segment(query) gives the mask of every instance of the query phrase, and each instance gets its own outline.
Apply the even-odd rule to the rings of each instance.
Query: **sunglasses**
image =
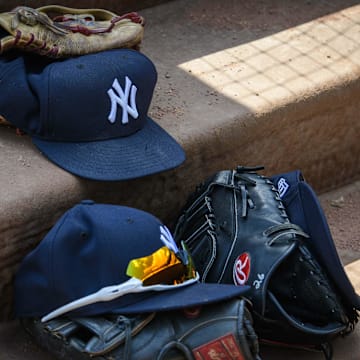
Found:
[[[181,249],[173,247],[171,249],[165,245],[150,255],[143,257],[131,260],[127,267],[126,274],[131,277],[128,281],[117,285],[109,286],[103,288],[96,292],[68,303],[51,312],[42,318],[41,321],[45,322],[64,314],[87,305],[99,302],[110,301],[127,294],[150,291],[164,291],[177,289],[198,282],[199,278],[199,274],[195,271],[194,264],[186,245],[182,241]]]

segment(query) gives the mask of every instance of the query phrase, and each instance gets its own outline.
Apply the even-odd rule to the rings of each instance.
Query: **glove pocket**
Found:
[[[266,304],[264,319],[275,322],[274,329],[279,328],[282,333],[281,338],[291,342],[298,342],[302,339],[309,343],[320,343],[346,331],[349,321],[340,300],[326,274],[304,244],[298,243],[291,253],[287,256],[274,273],[268,285]]]

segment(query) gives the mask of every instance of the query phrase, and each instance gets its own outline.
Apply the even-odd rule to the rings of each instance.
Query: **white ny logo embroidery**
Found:
[[[111,101],[111,108],[108,119],[113,124],[116,120],[117,108],[118,104],[122,109],[122,124],[125,124],[129,122],[128,117],[129,113],[135,120],[138,116],[138,111],[136,105],[136,98],[137,86],[133,85],[130,79],[126,75],[125,80],[125,90],[122,89],[117,79],[113,80],[112,88],[107,91]],[[129,100],[130,95],[130,105],[128,104]]]

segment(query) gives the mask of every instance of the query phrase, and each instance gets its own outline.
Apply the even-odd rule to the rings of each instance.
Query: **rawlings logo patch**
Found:
[[[225,335],[206,344],[200,346],[194,349],[193,353],[196,360],[215,360],[219,359],[224,360],[245,360],[245,359],[232,333]]]
[[[250,273],[250,255],[246,252],[242,254],[238,256],[238,257],[235,261],[233,269],[233,280],[236,285],[244,285],[247,281],[249,277]]]

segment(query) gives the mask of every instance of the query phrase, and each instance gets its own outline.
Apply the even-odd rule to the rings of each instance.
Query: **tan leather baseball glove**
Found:
[[[76,56],[116,48],[133,48],[138,50],[143,37],[144,27],[144,19],[136,12],[127,13],[120,16],[105,9],[84,9],[72,8],[55,5],[49,5],[35,9],[24,6],[18,6],[11,11],[0,14],[0,55],[12,49],[33,52],[53,58]]]

